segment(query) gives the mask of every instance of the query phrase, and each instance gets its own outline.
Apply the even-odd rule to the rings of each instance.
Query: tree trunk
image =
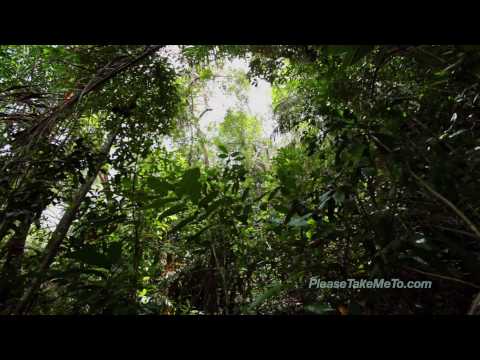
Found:
[[[9,300],[13,292],[18,292],[20,289],[19,275],[21,270],[21,262],[23,257],[26,240],[29,230],[33,221],[33,214],[26,214],[18,231],[8,240],[6,259],[1,272],[0,281],[0,304],[4,304],[8,307]]]
[[[209,167],[209,163],[208,150],[206,143],[207,142],[205,134],[201,131],[200,124],[199,122],[204,115],[208,112],[212,110],[213,109],[207,108],[200,115],[196,121],[195,125],[197,133],[197,138],[199,139],[200,145],[202,149],[205,167],[207,168]]]
[[[143,218],[142,213],[138,214],[138,203],[136,197],[136,186],[138,175],[138,171],[136,168],[132,187],[132,194],[134,198],[134,204],[132,216],[133,216],[134,230],[134,242],[133,265],[133,274],[132,285],[131,300],[133,305],[136,306],[137,302],[137,291],[139,287],[139,272],[141,265],[143,253],[142,251],[141,232],[142,232]],[[138,158],[137,161],[138,164]]]
[[[36,276],[33,280],[31,285],[25,292],[14,310],[14,314],[21,314],[25,313],[29,306],[33,297],[42,283],[43,277],[48,270],[54,258],[57,254],[61,245],[64,240],[69,229],[76,216],[79,207],[85,198],[97,176],[100,169],[104,164],[107,158],[116,134],[111,133],[108,137],[101,150],[100,156],[103,158],[97,165],[94,172],[78,190],[74,197],[70,206],[66,211],[52,235],[45,249],[43,258]]]

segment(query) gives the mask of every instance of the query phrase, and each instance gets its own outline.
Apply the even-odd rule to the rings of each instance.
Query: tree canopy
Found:
[[[455,314],[480,314],[480,198],[477,191],[480,165],[480,47],[445,45],[390,46],[272,45],[210,46],[104,45],[0,46],[0,314],[47,314],[139,314],[171,315],[302,314],[334,315]],[[271,85],[272,119],[266,119],[251,110],[248,91],[264,80]],[[234,99],[222,118],[208,118],[218,105],[211,101],[211,86],[219,86]],[[231,61],[243,61],[249,69],[225,70]],[[263,129],[268,120],[276,125],[270,138]],[[379,281],[394,281],[390,286],[379,286]]]

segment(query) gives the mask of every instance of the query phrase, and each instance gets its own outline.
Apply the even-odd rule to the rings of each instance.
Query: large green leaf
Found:
[[[242,212],[238,218],[244,225],[246,225],[248,220],[248,217],[252,209],[252,206],[250,205],[248,205],[244,207]]]
[[[198,211],[195,212],[195,213],[190,216],[189,216],[182,220],[169,230],[172,232],[178,231],[179,230],[188,224],[193,222],[197,216],[198,215]]]
[[[301,216],[296,215],[292,216],[292,217],[288,223],[289,226],[296,227],[308,227],[309,225],[307,220],[311,215],[311,213],[308,213],[307,215]]]
[[[354,47],[350,50],[348,52],[344,60],[344,65],[349,66],[353,65],[360,61],[363,58],[369,54],[374,48],[374,46],[370,45],[361,45],[363,46],[358,46]]]
[[[268,197],[267,200],[270,201],[273,199],[280,190],[280,186],[276,187],[273,191],[272,190]]]
[[[200,168],[193,168],[186,171],[183,176],[181,180],[176,187],[176,192],[179,197],[181,197],[185,195],[189,197],[194,203],[198,203],[201,196],[201,184],[199,180],[200,176]]]
[[[179,204],[174,205],[159,215],[158,218],[160,220],[164,218],[178,213],[187,209],[185,205],[183,203],[179,203]]]
[[[122,243],[118,241],[110,244],[106,253],[106,256],[111,263],[113,264],[117,263],[120,259],[122,254]]]
[[[218,199],[210,204],[206,209],[206,214],[210,214],[211,213],[217,209],[218,209],[218,207],[224,203],[224,199]]]
[[[179,200],[176,196],[172,196],[165,198],[157,199],[152,202],[151,203],[144,206],[144,209],[149,209],[153,208],[155,209],[159,209],[163,208],[166,204],[168,204],[172,202],[175,202]]]
[[[261,294],[253,301],[249,307],[251,311],[255,309],[264,303],[264,302],[277,296],[287,287],[284,283],[279,283],[271,286]]]
[[[228,152],[228,150],[225,145],[221,144],[218,144],[217,146],[220,151],[225,154],[229,153]]]
[[[333,190],[330,190],[321,195],[319,201],[319,205],[318,209],[321,210],[323,209],[328,202],[332,197]]]
[[[251,188],[246,188],[243,193],[241,199],[242,202],[245,202],[248,196],[250,189]]]
[[[87,245],[82,248],[76,251],[69,255],[70,258],[77,260],[88,265],[100,267],[108,269],[113,263],[108,256],[97,251],[96,247],[89,245]]]
[[[330,45],[325,47],[327,51],[328,54],[333,55],[343,55],[349,53],[351,50],[352,52],[352,47],[350,46]]]
[[[341,205],[344,202],[345,198],[345,193],[340,191],[336,191],[333,196],[334,199],[337,205]]]
[[[205,207],[205,208],[215,199],[219,192],[215,190],[213,190],[208,194],[199,202],[199,206],[201,207]]]
[[[147,178],[147,185],[154,190],[159,196],[163,196],[167,195],[169,190],[173,190],[174,189],[172,185],[168,182],[164,180],[152,176],[152,177]]]
[[[197,238],[203,233],[207,230],[214,226],[215,226],[215,224],[212,224],[208,225],[199,230],[188,238],[188,240],[193,240]]]
[[[284,205],[282,204],[274,204],[273,207],[275,210],[281,213],[286,214],[288,213],[290,209]]]

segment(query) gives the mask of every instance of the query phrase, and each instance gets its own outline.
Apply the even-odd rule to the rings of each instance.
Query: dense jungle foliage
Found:
[[[385,315],[402,314],[480,314],[480,199],[477,179],[480,175],[480,46],[429,45],[417,46],[244,45],[240,46],[72,46],[5,46],[0,46],[0,313],[33,315],[108,314],[211,314],[226,315],[249,314]],[[431,288],[311,287],[312,277],[328,281],[355,279],[399,279],[403,281],[431,281]],[[247,92],[261,81],[270,83],[275,130],[270,137],[263,133],[264,120],[250,111]],[[223,117],[206,130],[201,119],[209,113],[209,86],[214,82],[236,100]],[[232,60],[248,63],[248,71],[224,69]]]

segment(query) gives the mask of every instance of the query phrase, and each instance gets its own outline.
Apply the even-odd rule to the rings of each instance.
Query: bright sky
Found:
[[[265,137],[269,137],[273,134],[274,124],[272,107],[271,86],[266,80],[259,79],[256,86],[250,85],[247,93],[248,99],[247,109],[250,114],[255,116],[261,121]],[[208,107],[213,110],[206,113],[201,119],[200,124],[202,131],[207,132],[207,128],[212,124],[216,125],[222,122],[229,108],[234,107],[237,101],[235,95],[226,93],[222,88],[222,78],[217,78],[209,81],[207,85],[208,99]],[[232,61],[227,61],[221,74],[227,74],[232,70],[241,70],[246,73],[249,70],[247,61],[243,59],[235,59]],[[169,45],[160,52],[163,54],[167,54],[170,61],[176,67],[181,67],[180,61],[178,57],[180,50],[177,45]],[[205,108],[197,108],[198,116]]]
[[[247,93],[248,97],[248,109],[251,115],[256,116],[262,123],[265,138],[272,134],[274,126],[272,108],[271,85],[267,82],[260,79],[257,86],[250,86]],[[218,124],[222,122],[229,108],[234,107],[236,102],[236,97],[232,94],[226,94],[221,87],[220,80],[214,79],[208,83],[209,97],[208,105],[212,110],[204,115],[200,123],[202,130],[206,129],[210,123]],[[226,63],[225,70],[225,74],[232,70],[243,70],[245,73],[248,72],[248,63],[244,60],[240,59],[236,59]]]

